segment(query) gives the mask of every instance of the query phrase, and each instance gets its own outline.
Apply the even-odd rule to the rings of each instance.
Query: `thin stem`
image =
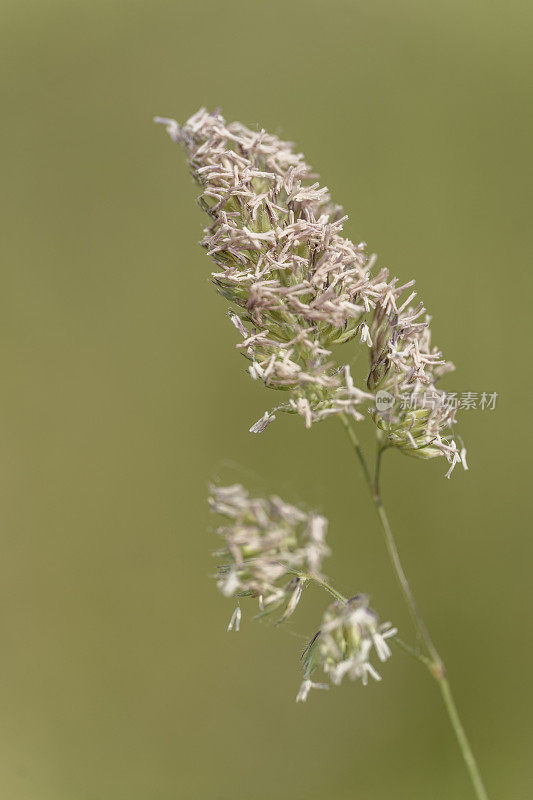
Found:
[[[383,448],[378,446],[376,461],[376,468],[374,480],[371,479],[370,472],[365,457],[355,433],[347,418],[344,414],[339,414],[341,420],[346,430],[351,443],[362,465],[365,478],[370,494],[376,508],[385,537],[387,548],[402,592],[409,608],[415,627],[420,634],[435,664],[435,669],[443,669],[442,661],[433,643],[418,607],[402,566],[399,555],[388,519],[380,494],[379,485],[381,459]]]
[[[392,638],[392,641],[400,647],[403,651],[407,653],[413,658],[421,663],[428,669],[431,671],[432,661],[428,657],[423,655],[417,650],[413,648],[402,640],[396,636]]]
[[[339,416],[341,421],[347,432],[349,438],[361,464],[365,479],[370,490],[372,490],[372,482],[369,468],[364,454],[354,431],[349,423],[348,419],[344,413],[340,413]]]
[[[438,680],[438,681],[443,700],[457,739],[477,796],[481,800],[488,800],[488,796],[475,758],[458,712],[448,679],[444,677]]]
[[[458,742],[478,800],[489,800],[474,756],[457,710],[446,674],[445,666],[432,640],[421,614],[402,566],[399,554],[381,496],[379,481],[383,446],[378,444],[374,480],[371,479],[367,462],[356,435],[345,414],[339,414],[340,418],[352,445],[362,466],[364,476],[384,533],[387,548],[396,576],[412,617],[416,630],[424,643],[431,658],[427,658],[396,638],[395,640],[399,646],[426,666],[439,685],[443,701]]]
[[[337,600],[343,603],[347,603],[347,599],[339,592],[333,587],[325,581],[317,577],[309,575],[310,576],[302,576],[306,578],[306,579],[314,581],[315,583],[323,588]]]
[[[387,549],[403,594],[407,603],[416,627],[431,656],[435,673],[444,674],[444,665],[434,645],[417,604],[401,563],[398,551],[381,497],[377,485],[372,497],[384,532]]]

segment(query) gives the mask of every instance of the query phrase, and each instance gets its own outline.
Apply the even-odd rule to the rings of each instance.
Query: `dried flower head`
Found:
[[[378,682],[382,678],[369,660],[373,650],[382,663],[390,657],[391,652],[386,640],[396,635],[398,631],[388,623],[380,625],[377,615],[368,607],[368,598],[363,595],[358,595],[344,602],[336,601],[325,612],[320,631],[315,636],[303,654],[304,674],[304,681],[296,700],[305,700],[311,687],[310,676],[316,668],[320,667],[333,684],[339,684],[346,674],[352,680],[360,679],[365,686],[370,676]]]
[[[355,244],[341,234],[346,217],[339,206],[331,204],[327,189],[314,180],[317,176],[291,144],[263,131],[254,132],[237,122],[227,124],[221,114],[201,109],[182,126],[174,120],[159,117],[173,140],[184,146],[194,178],[203,189],[198,202],[211,219],[201,243],[215,264],[212,279],[219,292],[234,305],[229,317],[243,338],[237,346],[249,361],[248,374],[268,387],[285,391],[286,399],[250,427],[252,432],[261,433],[280,409],[303,416],[306,426],[331,415],[343,413],[362,420],[361,403],[373,404],[376,389],[384,387],[396,397],[421,385],[432,390],[439,375],[453,368],[430,343],[429,320],[421,303],[413,308],[414,291],[401,300],[414,281],[400,285],[384,268],[372,273],[376,257],[367,255],[364,242]],[[400,414],[385,420],[377,414],[372,414],[386,444],[424,459],[443,454],[453,466],[459,457],[457,446],[445,436],[454,419],[441,405],[431,413],[414,418]],[[367,389],[355,387],[348,366],[353,354],[346,350],[345,362],[337,362],[332,349],[358,338],[370,349],[370,367]]]
[[[224,541],[224,546],[215,554],[224,560],[217,570],[217,586],[224,595],[240,598],[248,596],[259,598],[260,616],[282,609],[281,622],[293,613],[300,599],[305,582],[312,578],[321,579],[322,560],[330,553],[326,543],[327,519],[316,514],[308,514],[274,496],[267,499],[253,499],[240,484],[226,487],[212,486],[209,502],[212,511],[225,518],[226,522],[218,527],[216,532]],[[240,619],[240,609],[230,622],[229,628],[238,630]]]

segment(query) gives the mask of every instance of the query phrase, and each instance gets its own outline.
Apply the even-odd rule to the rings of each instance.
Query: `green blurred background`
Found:
[[[208,280],[209,262],[197,244],[204,223],[181,151],[150,121],[156,113],[184,120],[202,104],[295,140],[351,217],[346,234],[367,244],[402,280],[416,277],[421,296],[434,316],[434,338],[458,368],[443,384],[450,390],[500,392],[496,410],[463,412],[461,430],[469,448],[470,471],[444,481],[445,462],[419,463],[391,453],[384,466],[384,492],[412,583],[443,655],[492,798],[531,798],[533,781],[530,488],[530,307],[533,9],[530,3],[406,0],[274,2],[1,0],[3,281],[0,299],[2,394],[0,601],[0,796],[9,800],[389,800],[467,800],[473,796],[436,689],[426,674],[399,651],[383,671],[384,681],[369,688],[348,684],[295,706],[301,646],[315,627],[325,599],[313,591],[285,629],[246,621],[238,637],[224,632],[233,604],[218,595],[210,577],[215,543],[204,501],[208,480],[236,481],[318,508],[331,519],[329,573],[345,592],[368,591],[376,608],[411,640],[410,624],[389,567],[372,509],[341,428],[333,419],[306,431],[300,419],[284,415],[259,438],[246,431],[272,402],[272,396],[250,381],[234,348],[236,334]]]

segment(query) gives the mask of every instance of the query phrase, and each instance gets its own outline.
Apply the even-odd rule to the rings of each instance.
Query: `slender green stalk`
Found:
[[[312,580],[327,591],[331,595],[337,600],[345,604],[348,598],[345,597],[333,587],[325,581],[313,576],[309,576],[309,579]]]
[[[388,552],[401,589],[412,617],[415,627],[429,654],[429,659],[396,638],[395,640],[399,646],[425,665],[439,686],[446,710],[455,734],[473,786],[477,800],[489,800],[472,750],[460,719],[447,677],[444,664],[432,640],[421,614],[402,566],[397,547],[381,496],[379,483],[382,452],[384,448],[378,445],[375,475],[373,481],[367,462],[356,435],[345,414],[339,414],[340,418],[363,469],[363,473],[383,531]]]
[[[457,739],[477,796],[481,800],[488,800],[488,796],[481,777],[478,766],[462,723],[452,694],[448,679],[444,676],[438,680],[439,685],[443,700]]]
[[[407,653],[413,658],[423,664],[426,668],[431,669],[432,662],[429,658],[407,644],[396,635],[392,640],[394,642],[405,652]]]
[[[338,591],[326,581],[316,575],[300,572],[296,570],[289,570],[288,571],[303,581],[309,581],[314,582],[337,600],[343,603],[347,603],[347,598]]]

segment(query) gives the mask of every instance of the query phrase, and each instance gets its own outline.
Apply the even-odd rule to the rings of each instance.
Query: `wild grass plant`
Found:
[[[227,629],[239,630],[243,605],[255,597],[259,616],[273,615],[277,622],[284,622],[294,611],[310,582],[322,586],[330,600],[302,657],[304,675],[296,699],[305,702],[313,688],[326,689],[344,680],[382,680],[376,666],[390,658],[394,644],[426,668],[438,686],[478,800],[487,800],[487,793],[453,698],[445,665],[430,635],[405,574],[381,494],[380,475],[383,454],[392,449],[418,459],[444,458],[447,478],[458,464],[467,469],[465,445],[455,431],[457,405],[455,397],[438,388],[439,378],[455,368],[431,342],[430,318],[416,294],[413,280],[402,283],[367,253],[365,242],[355,244],[341,234],[347,218],[294,146],[262,130],[254,132],[238,122],[227,124],[221,114],[201,109],[182,126],[172,119],[155,118],[184,149],[194,178],[201,188],[199,203],[209,218],[201,244],[214,264],[211,278],[218,292],[230,303],[229,316],[240,338],[235,347],[248,359],[250,378],[279,393],[279,398],[249,430],[260,434],[283,412],[301,417],[307,428],[328,418],[338,418],[359,461],[414,628],[415,644],[405,642],[391,622],[382,623],[363,593],[345,597],[325,577],[321,566],[330,552],[326,542],[327,519],[277,498],[252,498],[242,486],[211,486],[210,507],[220,517],[217,584],[222,593],[238,602]],[[354,346],[367,349],[368,369],[366,386],[355,386],[350,369]],[[373,465],[359,443],[358,425],[374,424],[376,449]]]

